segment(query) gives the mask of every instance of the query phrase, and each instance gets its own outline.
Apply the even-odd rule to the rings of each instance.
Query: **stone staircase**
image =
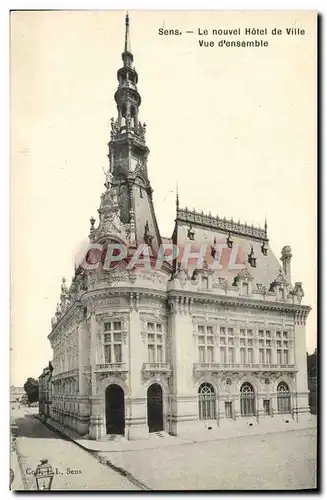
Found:
[[[155,438],[153,439],[162,438],[167,438],[171,437],[167,432],[163,431],[160,431],[156,432],[150,433],[150,438]]]
[[[103,436],[100,441],[113,442],[118,442],[116,443],[122,442],[126,442],[127,440],[124,435],[112,434],[107,434]]]

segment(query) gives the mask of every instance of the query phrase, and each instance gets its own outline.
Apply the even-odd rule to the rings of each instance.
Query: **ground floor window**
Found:
[[[244,416],[253,416],[255,413],[255,393],[252,385],[251,384],[246,382],[241,387],[240,391],[241,415]]]
[[[204,383],[200,385],[198,392],[199,398],[199,417],[201,420],[210,419],[216,419],[216,398],[214,389],[212,385],[208,383]]]
[[[284,382],[280,382],[278,385],[277,390],[277,403],[278,413],[281,414],[286,414],[291,413],[291,398],[289,389],[288,385]]]
[[[232,412],[232,402],[225,402],[225,418],[231,418],[233,417]]]

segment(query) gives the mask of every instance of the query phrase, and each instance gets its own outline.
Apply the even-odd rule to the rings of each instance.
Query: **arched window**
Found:
[[[216,400],[215,391],[212,385],[208,383],[204,383],[200,385],[198,392],[199,396],[199,417],[201,420],[210,419],[216,419]]]
[[[291,397],[289,389],[289,387],[285,382],[281,382],[278,384],[277,391],[277,403],[278,413],[281,414],[286,414],[291,413]]]
[[[240,393],[241,415],[244,416],[251,416],[255,415],[255,393],[253,387],[250,383],[246,382],[241,386]]]

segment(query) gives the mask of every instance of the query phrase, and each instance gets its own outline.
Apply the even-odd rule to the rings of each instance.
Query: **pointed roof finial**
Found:
[[[265,224],[264,225],[265,237],[267,237],[267,215],[265,215]]]
[[[129,34],[129,15],[127,11],[125,19],[125,39],[124,52],[128,52],[131,53],[130,32]]]
[[[176,183],[176,212],[178,212],[179,208],[179,198],[178,187],[178,183]]]

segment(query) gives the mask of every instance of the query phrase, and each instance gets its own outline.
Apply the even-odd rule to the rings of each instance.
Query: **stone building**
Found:
[[[11,385],[10,388],[10,401],[12,402],[16,402],[21,400],[22,396],[26,395],[26,393],[24,387],[20,387]]]
[[[38,377],[39,387],[39,415],[43,420],[47,420],[50,414],[50,409],[52,402],[52,385],[51,381],[52,377],[52,366],[51,361],[48,366],[43,369],[42,374]]]
[[[60,298],[49,338],[53,351],[53,362],[51,419],[93,439],[103,439],[110,435],[123,435],[128,439],[140,439],[157,432],[180,435],[214,429],[223,433],[228,429],[257,425],[270,429],[285,423],[295,424],[309,414],[308,397],[305,324],[310,307],[302,305],[303,291],[302,284],[291,280],[291,250],[289,246],[282,248],[281,264],[270,248],[266,224],[261,228],[181,208],[177,197],[172,238],[163,238],[160,233],[153,204],[153,193],[148,173],[148,148],[146,142],[146,125],[141,123],[139,116],[141,98],[137,88],[138,75],[134,67],[129,38],[129,20],[126,16],[123,66],[117,71],[118,87],[114,96],[118,112],[117,119],[112,118],[108,173],[98,212],[100,220],[90,219],[90,249],[85,259],[76,269],[69,287],[63,278]],[[177,246],[181,251],[178,257],[169,260],[163,245]],[[127,249],[124,259],[118,260],[120,245]],[[105,267],[108,253],[118,259]],[[117,245],[114,253],[110,246]]]

